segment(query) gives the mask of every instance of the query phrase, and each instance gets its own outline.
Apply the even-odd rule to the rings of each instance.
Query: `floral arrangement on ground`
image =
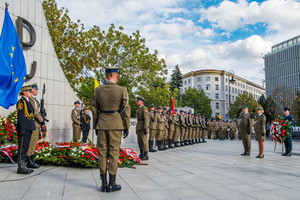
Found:
[[[288,120],[286,120],[282,117],[278,116],[272,123],[272,124],[270,128],[270,132],[272,137],[274,141],[275,142],[279,142],[280,144],[285,141],[285,139],[290,137],[291,133],[290,130],[292,127],[292,122]]]

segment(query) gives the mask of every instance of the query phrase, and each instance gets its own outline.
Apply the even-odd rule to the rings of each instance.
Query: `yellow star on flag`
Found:
[[[14,51],[15,47],[12,46],[12,51]]]
[[[13,53],[12,53],[8,55],[11,55],[11,59],[13,57]]]
[[[14,75],[14,72],[12,72],[12,75]]]
[[[15,83],[18,82],[18,78],[14,80]]]

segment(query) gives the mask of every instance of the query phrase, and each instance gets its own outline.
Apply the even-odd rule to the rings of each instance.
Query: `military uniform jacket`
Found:
[[[171,114],[169,120],[169,129],[170,131],[174,131],[175,129],[175,115]]]
[[[81,125],[80,118],[80,114],[81,110],[76,108],[75,107],[72,111],[71,116],[72,122],[73,120],[72,127],[79,128],[80,128],[80,123]]]
[[[164,118],[164,123],[165,121],[164,125],[165,123],[165,129],[169,129],[169,121],[166,115],[164,114],[162,114]]]
[[[208,128],[206,127],[206,123],[203,119],[202,123],[203,129],[204,129]]]
[[[156,130],[157,128],[157,120],[158,114],[153,111],[149,112],[149,121],[150,125],[149,123],[150,129],[151,130]]]
[[[180,115],[180,123],[181,127],[186,127],[187,126],[186,123],[186,119],[184,115]]]
[[[158,113],[157,122],[158,123],[157,130],[162,131],[164,131],[165,127],[165,123],[164,116],[163,117],[162,113]]]
[[[288,115],[284,116],[284,119],[292,122],[292,124],[290,125],[294,126],[294,121],[295,121],[294,117],[291,116],[291,115]],[[289,130],[292,135],[293,132],[293,128],[292,128]]]
[[[187,128],[191,127],[190,126],[189,117],[187,116],[185,116],[185,123]]]
[[[213,129],[212,125],[213,127],[212,122],[207,122],[207,126],[208,130],[212,130]]]
[[[115,82],[109,81],[104,85],[99,86],[95,89],[92,104],[93,121],[93,125],[94,129],[105,130],[122,130],[130,128],[130,111],[129,100],[127,91],[126,87],[118,86]],[[105,111],[116,111],[116,113],[105,113]],[[147,122],[146,129],[148,126],[148,121]],[[148,119],[148,114],[146,118]]]
[[[148,111],[147,107],[146,107],[143,105],[139,107],[136,112],[137,122],[136,130],[144,130],[149,128],[149,118]]]
[[[23,97],[18,101],[17,106],[17,119],[18,119],[16,127],[18,133],[21,134],[26,132],[27,131],[31,131],[36,130],[35,122],[34,117],[34,109],[31,103],[24,97]]]
[[[82,118],[82,124],[85,130],[90,130],[90,122],[91,118],[89,114],[84,112]]]
[[[239,120],[240,118],[239,128],[239,132],[244,133],[246,133],[251,132],[253,124],[252,120],[251,119],[251,115],[248,111],[248,113],[241,113],[240,117]]]
[[[194,126],[193,122],[193,118],[192,117],[188,117],[189,127],[193,128]]]
[[[259,114],[261,115],[255,115],[254,120],[254,127],[255,133],[260,133],[260,134],[264,133],[262,134],[266,133],[266,118],[264,114]]]
[[[177,114],[175,115],[174,116],[174,120],[175,118],[174,122],[175,126],[180,126],[181,125],[179,119],[181,116]]]
[[[36,98],[34,97],[33,97],[29,99],[29,101],[33,107],[34,109],[34,114],[35,124],[36,128],[40,128],[41,126],[42,121],[43,123],[43,119],[39,112],[40,108],[40,104]]]

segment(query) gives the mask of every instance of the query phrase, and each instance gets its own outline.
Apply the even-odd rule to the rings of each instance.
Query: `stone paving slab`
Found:
[[[98,169],[90,169],[70,167],[42,166],[30,175],[16,175],[16,164],[0,163],[0,199],[22,199],[27,200],[44,199],[67,200],[82,199],[86,200],[93,199],[109,200],[114,199],[134,200],[147,199],[180,199],[184,200],[205,199],[239,200],[244,199],[300,199],[300,142],[294,142],[294,157],[281,157],[281,146],[279,145],[274,153],[274,142],[266,141],[265,159],[254,158],[258,154],[257,143],[252,139],[252,155],[248,157],[239,156],[244,151],[240,140],[229,141],[209,140],[208,143],[197,144],[185,147],[149,154],[150,159],[147,166],[137,165],[136,169],[122,168],[118,170],[117,182],[122,185],[122,191],[113,193],[99,193],[100,182]],[[137,144],[128,144],[127,147],[133,148],[133,150],[138,151]]]

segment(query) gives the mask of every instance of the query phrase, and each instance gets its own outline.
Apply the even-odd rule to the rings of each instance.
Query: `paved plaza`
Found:
[[[243,150],[241,141],[237,140],[213,141],[209,140],[207,144],[196,144],[191,146],[150,154],[150,159],[147,166],[136,165],[136,169],[122,168],[118,169],[117,183],[122,184],[122,191],[113,193],[99,193],[100,184],[99,173],[98,169],[86,169],[69,167],[43,166],[30,175],[16,175],[16,164],[0,164],[0,199],[56,199],[82,199],[86,200],[93,199],[101,199],[105,200],[118,199],[130,200],[141,199],[150,199],[154,200],[163,199],[236,199],[240,200],[251,199],[300,199],[300,143],[294,141],[294,155],[290,157],[281,157],[281,146],[277,145],[276,153],[274,150],[274,142],[266,141],[265,159],[255,159],[258,151],[257,142],[252,139],[252,155],[248,157],[239,156]],[[137,151],[137,144],[126,145]]]

